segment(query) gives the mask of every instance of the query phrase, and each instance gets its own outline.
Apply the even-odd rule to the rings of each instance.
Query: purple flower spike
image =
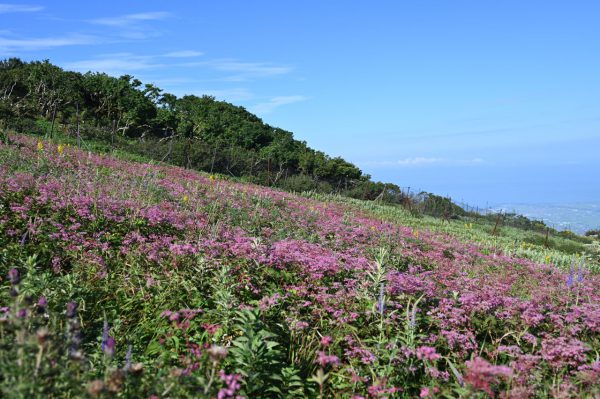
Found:
[[[573,286],[574,282],[574,277],[572,267],[571,270],[569,273],[566,284],[568,288],[571,288]]]
[[[39,299],[37,305],[41,308],[46,308],[47,306],[47,301],[46,297],[42,295]]]
[[[110,328],[106,319],[104,320],[103,329],[102,342],[101,346],[102,350],[104,350],[106,343],[109,337]]]
[[[109,336],[104,346],[103,351],[111,358],[114,354],[116,343],[115,339],[111,336]]]
[[[77,314],[77,308],[78,306],[76,302],[68,302],[66,308],[66,314],[68,318],[75,318]]]
[[[105,319],[103,329],[103,333],[101,347],[102,350],[107,356],[112,357],[114,354],[116,343],[115,339],[110,335],[110,328],[108,323]]]
[[[8,277],[12,285],[17,285],[20,281],[20,274],[18,270],[19,269],[13,268],[9,270]]]
[[[37,305],[37,313],[40,314],[44,314],[46,311],[47,305],[47,301],[46,297],[42,295],[38,300]]]

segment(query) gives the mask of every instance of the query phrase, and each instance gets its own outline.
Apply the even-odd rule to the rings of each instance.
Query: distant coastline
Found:
[[[558,230],[569,230],[579,234],[582,234],[589,230],[600,228],[600,200],[599,202],[573,203],[559,203],[555,204],[547,203],[530,204],[522,203],[510,203],[502,204],[492,207],[496,210],[521,214],[531,219],[542,220],[550,226]]]

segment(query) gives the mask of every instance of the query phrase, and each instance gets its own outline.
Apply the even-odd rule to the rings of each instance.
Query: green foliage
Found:
[[[441,217],[446,219],[457,216],[465,216],[466,212],[461,208],[452,202],[449,198],[445,198],[431,193],[423,193],[419,194],[424,198],[420,206],[422,207],[424,213],[432,216]]]
[[[280,397],[293,399],[296,398],[305,398],[308,396],[313,396],[313,391],[310,387],[306,387],[307,392],[305,392],[305,385],[300,375],[299,370],[292,366],[281,368],[281,387],[274,386],[272,390],[275,393]]]
[[[333,187],[329,183],[317,180],[312,177],[308,175],[301,174],[299,175],[293,175],[283,179],[278,182],[277,187],[287,190],[287,191],[300,193],[303,192],[314,191],[324,193],[329,193],[333,192]]]
[[[235,329],[239,335],[232,343],[231,356],[230,360],[235,371],[244,377],[242,392],[248,397],[256,397],[257,395],[274,397],[285,394],[280,388],[282,380],[281,372],[282,354],[277,341],[275,341],[276,335],[268,330],[267,326],[261,321],[259,312],[255,310],[238,311],[235,320]],[[288,369],[287,383],[297,387],[297,381]]]
[[[585,234],[586,237],[596,237],[596,238],[600,237],[600,230],[588,230],[590,231],[586,231]]]

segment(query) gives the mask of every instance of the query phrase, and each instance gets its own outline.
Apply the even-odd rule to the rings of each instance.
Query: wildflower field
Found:
[[[0,148],[0,392],[2,398],[275,398],[600,397],[600,280],[597,247],[562,238],[554,239],[552,248],[536,243],[526,232],[504,228],[493,236],[489,224],[418,217],[397,207],[308,193],[299,196],[166,165],[129,161],[27,136],[13,135]]]

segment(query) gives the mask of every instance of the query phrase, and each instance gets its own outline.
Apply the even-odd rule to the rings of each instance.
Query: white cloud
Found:
[[[245,62],[229,59],[212,59],[214,60],[195,61],[180,63],[178,67],[187,67],[191,68],[206,67],[221,72],[235,73],[235,74],[219,78],[216,80],[231,82],[244,82],[259,78],[264,78],[287,74],[293,70],[293,67],[288,66],[274,65],[268,63],[258,62]]]
[[[394,161],[376,161],[363,163],[364,166],[381,167],[392,167],[396,166],[401,167],[417,167],[437,165],[440,166],[467,166],[480,164],[484,162],[484,160],[480,158],[464,159],[453,159],[434,157],[409,157]]]
[[[115,53],[100,55],[94,58],[65,64],[66,69],[71,69],[82,72],[93,71],[103,72],[115,76],[132,73],[133,72],[160,68],[166,65],[154,62],[154,57],[148,56],[140,56],[129,53]]]
[[[270,66],[264,63],[237,62],[235,61],[215,61],[214,64],[215,68],[219,70],[254,74],[259,75],[275,75],[284,74],[290,72],[292,68],[283,66]]]
[[[112,29],[106,34],[127,40],[141,40],[160,36],[164,33],[159,29],[149,27],[147,22],[161,21],[168,18],[172,15],[167,12],[147,12],[141,13],[122,15],[111,17],[107,17],[88,20],[89,23],[110,28]]]
[[[204,53],[202,52],[191,50],[184,50],[182,51],[175,51],[164,54],[164,57],[177,58],[185,58],[198,57],[204,55]]]
[[[246,88],[232,88],[230,89],[206,89],[190,90],[194,93],[199,96],[206,95],[213,96],[217,99],[231,102],[246,101],[253,99],[256,95]],[[190,94],[189,92],[185,94]]]
[[[270,66],[264,63],[249,63],[217,60],[197,61],[188,61],[183,59],[203,55],[200,51],[188,50],[168,52],[164,54],[144,55],[136,55],[128,52],[98,55],[90,59],[86,59],[69,63],[64,66],[80,71],[98,71],[113,75],[119,75],[144,70],[163,68],[168,66],[189,68],[198,67],[207,68],[219,71],[236,71],[245,77],[240,81],[245,81],[252,77],[266,77],[287,72],[292,69],[288,67]],[[205,93],[220,98],[225,97],[231,101],[246,100],[253,98],[246,89],[235,88],[223,90],[214,90]],[[268,113],[271,109],[280,105],[303,100],[302,96],[289,96],[287,97],[276,97],[265,103],[257,104],[258,109],[265,109]],[[228,78],[217,78],[218,81],[229,80]]]
[[[293,67],[273,65],[267,63],[257,62],[243,62],[235,60],[225,59],[218,59],[201,62],[193,62],[182,64],[182,66],[193,67],[208,66],[218,71],[235,73],[232,75],[219,79],[223,81],[238,82],[247,81],[252,79],[259,78],[269,77],[287,74],[293,70]]]
[[[38,50],[59,47],[78,45],[84,45],[95,44],[100,42],[99,38],[93,36],[79,35],[71,35],[73,36],[57,37],[35,38],[19,39],[0,37],[0,51],[7,51]]]
[[[438,158],[416,157],[410,157],[408,158],[402,159],[395,162],[395,164],[404,166],[408,166],[425,165],[439,163],[443,162],[445,160],[442,158]]]
[[[88,21],[95,24],[116,27],[130,28],[134,24],[138,24],[144,21],[152,21],[163,20],[169,17],[171,13],[165,12],[148,12],[144,13],[130,14],[112,17],[99,18]]]
[[[273,112],[277,108],[281,106],[303,101],[307,101],[308,97],[300,95],[294,95],[290,96],[280,96],[274,97],[265,102],[258,103],[249,108],[253,113],[262,114],[267,114]]]
[[[186,87],[195,82],[194,79],[179,77],[165,77],[161,74],[161,78],[156,78],[148,77],[147,79],[156,85],[161,86],[178,86],[185,85]]]
[[[43,6],[31,5],[8,4],[5,3],[0,3],[0,14],[6,13],[29,12],[37,12],[43,10],[44,8]]]

